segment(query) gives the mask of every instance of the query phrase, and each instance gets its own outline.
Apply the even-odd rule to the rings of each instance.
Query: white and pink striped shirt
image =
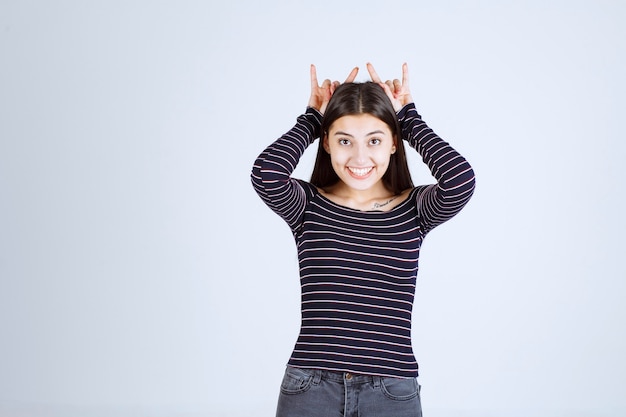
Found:
[[[468,162],[447,143],[440,138],[422,121],[413,104],[409,104],[398,113],[403,139],[420,154],[437,180],[437,184],[417,186],[410,193],[407,199],[389,211],[362,211],[342,206],[327,199],[312,185],[305,181],[290,177],[306,148],[319,137],[322,114],[311,108],[299,117],[295,126],[263,151],[254,164],[251,176],[254,188],[266,204],[286,221],[295,236],[300,266],[302,323],[300,333],[289,362],[291,366],[394,377],[415,377],[418,373],[418,366],[411,345],[411,322],[420,247],[423,239],[431,229],[456,215],[472,196],[475,185],[474,173]]]

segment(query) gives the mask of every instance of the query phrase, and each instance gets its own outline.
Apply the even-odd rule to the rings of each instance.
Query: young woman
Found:
[[[427,233],[459,212],[472,196],[475,183],[473,170],[467,161],[428,127],[417,112],[410,93],[407,64],[402,67],[402,80],[382,82],[373,67],[367,64],[373,82],[355,83],[356,67],[343,84],[326,80],[319,86],[315,66],[311,67],[311,96],[305,113],[298,118],[295,126],[263,151],[254,164],[252,172],[253,186],[265,203],[288,223],[295,238],[300,265],[302,322],[300,333],[283,378],[276,417],[421,417],[417,364],[411,346],[411,321],[420,246]],[[404,141],[418,152],[438,183],[413,187],[404,150]],[[290,177],[302,154],[317,138],[322,138],[310,182]]]

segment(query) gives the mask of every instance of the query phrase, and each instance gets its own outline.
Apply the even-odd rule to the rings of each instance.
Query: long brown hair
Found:
[[[337,87],[324,113],[321,129],[322,136],[319,142],[323,141],[333,123],[341,117],[350,115],[369,114],[379,119],[388,125],[396,141],[396,152],[391,154],[389,166],[382,178],[384,185],[395,194],[399,194],[403,191],[413,186],[404,148],[401,132],[396,113],[391,102],[380,85],[371,82],[363,83],[346,83]],[[339,179],[332,166],[330,157],[320,142],[318,149],[315,163],[310,182],[317,187],[322,188],[335,184]]]

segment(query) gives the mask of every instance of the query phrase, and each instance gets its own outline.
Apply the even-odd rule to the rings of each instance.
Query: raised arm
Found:
[[[269,207],[286,221],[293,231],[300,222],[306,203],[306,194],[300,183],[291,176],[297,164],[307,147],[319,137],[322,115],[334,90],[340,82],[327,80],[318,85],[316,69],[312,64],[311,69],[311,94],[306,112],[298,117],[295,126],[266,148],[256,160],[252,168],[251,179],[254,189],[261,198]],[[354,68],[345,82],[352,82],[356,76],[358,69]]]
[[[264,202],[275,212],[284,219],[293,230],[298,224],[306,203],[306,195],[300,184],[291,175],[305,150],[319,135],[322,116],[320,112],[309,106],[304,114],[299,116],[294,127],[266,148],[255,161],[252,170],[251,178],[254,189]]]
[[[473,170],[468,161],[447,143],[440,138],[421,118],[412,102],[405,106],[398,115],[403,136],[413,148],[417,150],[437,181],[437,184],[424,187],[417,195],[418,211],[422,219],[425,232],[446,221],[458,213],[469,201],[475,189],[475,179]]]
[[[437,181],[437,184],[421,187],[417,195],[417,207],[425,232],[453,217],[467,204],[475,189],[475,179],[473,170],[468,161],[447,143],[440,138],[422,119],[414,105],[409,86],[408,67],[406,63],[402,67],[402,80],[397,80],[383,82],[369,63],[368,69],[373,81],[379,83],[390,99],[398,115],[403,137],[420,155]]]

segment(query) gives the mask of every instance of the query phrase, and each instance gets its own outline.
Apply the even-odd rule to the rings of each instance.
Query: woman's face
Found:
[[[323,144],[325,149],[330,155],[332,166],[341,181],[352,189],[363,191],[368,190],[374,186],[379,184],[389,165],[390,157],[396,150],[395,139],[387,124],[370,114],[348,115],[337,119],[330,127],[328,133],[324,138]]]

